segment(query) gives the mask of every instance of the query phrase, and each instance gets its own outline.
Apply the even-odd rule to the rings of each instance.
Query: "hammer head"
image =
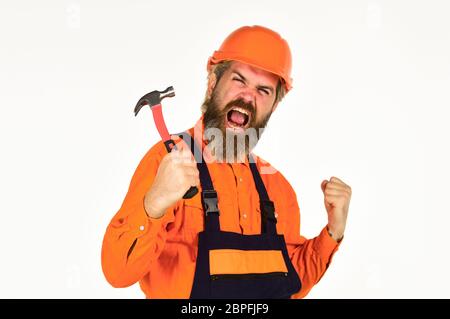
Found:
[[[166,89],[167,90],[162,91],[158,91],[156,90],[146,94],[140,99],[134,109],[135,117],[139,112],[140,110],[143,106],[148,105],[151,107],[161,104],[162,99],[175,96],[174,88],[171,86]]]

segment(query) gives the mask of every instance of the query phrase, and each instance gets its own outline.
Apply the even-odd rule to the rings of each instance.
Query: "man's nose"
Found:
[[[247,103],[253,105],[254,108],[256,104],[256,93],[250,89],[247,89],[240,93],[240,98]]]

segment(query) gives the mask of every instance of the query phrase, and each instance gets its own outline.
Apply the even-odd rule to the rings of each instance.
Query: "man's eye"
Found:
[[[268,90],[264,89],[260,89],[258,90],[266,95],[270,95],[269,94]]]
[[[241,79],[239,78],[238,78],[233,78],[233,80],[243,83],[245,82]]]

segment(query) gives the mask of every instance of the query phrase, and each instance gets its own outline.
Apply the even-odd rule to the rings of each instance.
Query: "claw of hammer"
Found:
[[[171,85],[168,88],[163,91],[160,91],[156,90],[146,94],[140,99],[134,109],[134,111],[136,117],[140,110],[143,106],[148,105],[152,108],[154,106],[161,104],[161,102],[164,98],[169,97],[174,97],[175,95],[174,89]]]

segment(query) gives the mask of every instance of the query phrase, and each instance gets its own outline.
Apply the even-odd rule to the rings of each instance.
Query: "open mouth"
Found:
[[[251,117],[250,112],[240,107],[233,107],[227,114],[227,127],[230,127],[236,129],[244,129],[248,126]]]

